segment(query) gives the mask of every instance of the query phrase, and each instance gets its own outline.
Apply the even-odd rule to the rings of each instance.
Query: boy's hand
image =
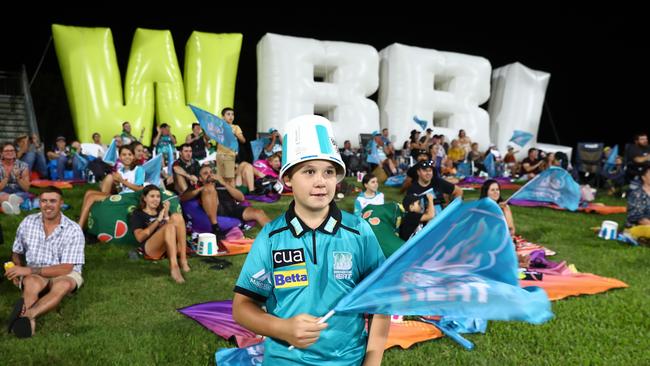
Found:
[[[298,348],[306,348],[315,343],[318,339],[321,331],[327,327],[327,323],[317,324],[319,318],[306,314],[299,314],[299,315],[286,319],[285,335],[284,340]]]

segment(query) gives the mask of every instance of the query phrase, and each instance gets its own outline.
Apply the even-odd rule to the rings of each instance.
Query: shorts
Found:
[[[218,154],[216,159],[217,163],[217,173],[223,177],[229,179],[235,178],[235,164],[236,156],[222,154]]]
[[[217,215],[220,216],[233,217],[239,219],[243,221],[243,213],[247,207],[239,205],[223,205],[220,203],[217,210]]]
[[[79,272],[73,271],[71,273],[64,275],[56,277],[51,278],[45,277],[38,275],[31,275],[33,276],[37,276],[41,278],[46,282],[48,287],[50,285],[51,281],[62,278],[66,278],[66,277],[71,279],[75,282],[76,286],[76,287],[73,291],[73,292],[77,290],[82,286],[84,282],[83,278]],[[18,286],[22,291],[22,278],[20,282],[19,282]]]

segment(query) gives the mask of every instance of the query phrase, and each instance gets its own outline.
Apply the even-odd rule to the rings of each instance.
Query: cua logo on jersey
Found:
[[[274,272],[273,276],[275,288],[283,288],[304,287],[309,284],[307,273],[307,269],[304,267],[299,269],[294,270],[280,271]]]
[[[274,268],[278,268],[305,263],[304,255],[304,251],[303,247],[298,249],[294,249],[276,250],[272,251],[273,264]]]

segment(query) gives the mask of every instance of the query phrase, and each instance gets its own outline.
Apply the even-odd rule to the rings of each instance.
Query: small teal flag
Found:
[[[210,139],[212,139],[237,153],[239,150],[239,143],[232,130],[231,126],[224,120],[204,110],[192,105],[189,105],[202,128]]]
[[[512,195],[509,200],[514,199],[553,203],[563,208],[573,211],[577,210],[579,206],[581,196],[580,187],[566,170],[558,167],[551,167],[538,175]]]
[[[144,181],[160,187],[161,183],[162,158],[163,156],[162,154],[158,154],[153,158],[145,162],[142,166],[143,170],[144,168],[145,176]]]
[[[487,172],[489,177],[496,177],[496,169],[494,156],[492,153],[488,153],[483,162],[485,168]]]
[[[514,142],[516,144],[521,147],[523,147],[532,139],[533,135],[532,133],[527,132],[518,130],[514,130],[510,142]]]
[[[349,293],[340,300],[333,311],[360,313],[414,315],[434,315],[477,318],[488,320],[518,320],[536,324],[542,323],[552,318],[551,306],[546,293],[538,287],[519,288],[516,253],[502,211],[492,199],[486,198],[464,204],[458,198],[432,220]]]
[[[116,142],[116,139],[114,138],[108,148],[102,159],[104,162],[112,166],[116,164],[118,158],[118,154]]]
[[[616,158],[618,155],[618,149],[619,151],[618,145],[615,145],[611,150],[606,162],[604,165],[603,170],[606,172],[615,167],[616,163]]]
[[[266,137],[265,137],[254,140],[250,142],[252,154],[253,154],[253,162],[259,159],[259,157],[264,147],[270,143],[270,139]]]
[[[413,116],[413,121],[420,126],[420,128],[424,131],[426,128],[428,123],[426,120],[422,120],[417,117],[418,116]]]

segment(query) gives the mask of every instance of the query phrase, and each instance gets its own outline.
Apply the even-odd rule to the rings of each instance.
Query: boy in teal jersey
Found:
[[[265,226],[259,234],[245,262],[236,285],[233,303],[233,316],[236,321],[251,331],[266,336],[264,365],[380,365],[390,322],[387,315],[374,315],[367,335],[363,314],[337,313],[324,323],[318,324],[319,318],[335,307],[339,300],[349,292],[384,261],[384,255],[369,225],[359,217],[339,210],[333,201],[336,185],[345,175],[345,166],[332,139],[330,122],[320,116],[301,116],[289,122],[283,145],[283,165],[279,175],[286,185],[293,189],[294,200],[285,213]]]

